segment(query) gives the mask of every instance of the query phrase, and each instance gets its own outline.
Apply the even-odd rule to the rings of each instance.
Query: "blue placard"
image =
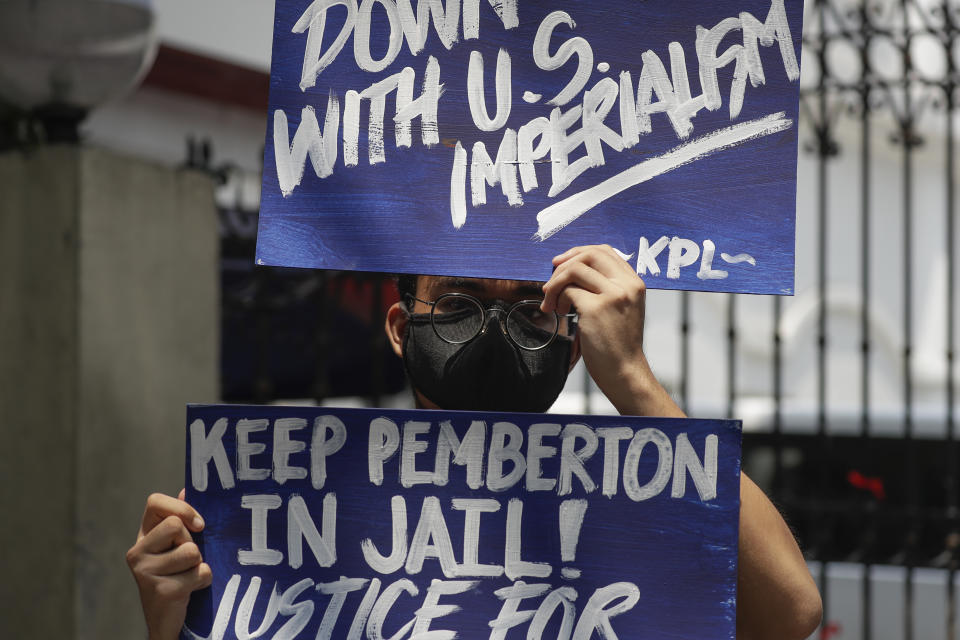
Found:
[[[186,463],[187,500],[203,515],[207,526],[195,539],[213,571],[213,587],[193,594],[182,638],[258,638],[363,639],[516,639],[667,638],[705,640],[735,638],[740,440],[739,421],[498,413],[235,406],[189,406]]]
[[[277,0],[257,256],[258,264],[530,280],[549,279],[552,257],[575,245],[608,243],[623,254],[652,288],[793,294],[797,129],[802,0]]]

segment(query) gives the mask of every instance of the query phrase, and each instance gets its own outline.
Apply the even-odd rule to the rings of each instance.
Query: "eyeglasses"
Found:
[[[484,331],[488,314],[498,314],[500,327],[512,342],[522,349],[532,351],[540,350],[550,345],[559,333],[565,336],[573,335],[577,313],[560,314],[553,312],[546,313],[540,310],[541,300],[521,300],[506,308],[498,303],[485,307],[480,300],[468,294],[456,293],[441,294],[434,302],[423,300],[409,294],[405,297],[431,306],[430,316],[432,328],[438,337],[451,344],[465,344]]]

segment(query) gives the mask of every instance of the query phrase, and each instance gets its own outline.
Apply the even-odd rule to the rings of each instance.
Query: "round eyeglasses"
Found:
[[[569,336],[573,334],[577,313],[561,314],[554,312],[546,313],[540,310],[541,300],[521,300],[506,308],[500,303],[485,307],[480,300],[468,294],[456,293],[441,294],[433,303],[408,294],[408,298],[431,306],[430,318],[432,328],[438,337],[451,344],[462,344],[471,341],[484,330],[488,314],[497,314],[500,327],[512,342],[523,350],[536,351],[549,346],[558,335]]]

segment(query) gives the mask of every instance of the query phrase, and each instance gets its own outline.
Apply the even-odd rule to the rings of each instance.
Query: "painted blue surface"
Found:
[[[552,257],[577,244],[608,243],[628,256],[635,267],[641,237],[653,245],[661,236],[713,242],[717,251],[711,267],[729,273],[724,279],[699,279],[700,260],[681,269],[678,279],[667,278],[667,250],[657,256],[661,275],[643,274],[649,287],[779,294],[793,294],[798,94],[799,82],[789,80],[778,43],[758,47],[766,84],[746,83],[742,111],[732,119],[729,109],[736,60],[717,70],[721,104],[716,111],[699,110],[688,138],[681,141],[664,112],[651,114],[651,132],[640,135],[638,144],[618,152],[603,143],[604,164],[588,169],[555,197],[549,197],[552,155],[534,163],[539,187],[522,193],[523,206],[509,206],[500,186],[487,187],[486,204],[473,207],[467,166],[467,186],[450,187],[456,142],[460,141],[471,159],[474,142],[482,141],[494,160],[506,128],[517,130],[535,118],[551,116],[552,107],[545,103],[565,86],[577,68],[577,55],[556,71],[543,71],[533,62],[532,47],[540,23],[551,11],[565,10],[577,25],[557,27],[549,43],[552,54],[571,37],[584,37],[594,52],[588,90],[603,78],[618,80],[622,71],[631,72],[634,102],[647,50],[657,53],[670,75],[669,43],[678,42],[684,52],[692,97],[702,94],[696,43],[698,25],[709,29],[746,11],[763,23],[771,9],[771,0],[618,0],[518,1],[518,26],[508,30],[486,0],[479,0],[479,39],[465,39],[461,26],[457,42],[447,51],[431,23],[424,50],[413,56],[405,40],[393,63],[379,73],[360,70],[354,58],[354,34],[348,37],[341,52],[306,91],[300,88],[307,34],[291,30],[311,4],[310,0],[277,0],[257,261],[269,265],[542,280],[550,278]],[[289,140],[293,142],[305,105],[314,108],[322,129],[330,94],[337,97],[343,115],[347,90],[361,91],[408,66],[416,75],[414,97],[419,96],[429,55],[437,59],[444,90],[438,105],[439,143],[428,148],[421,142],[420,119],[412,121],[412,147],[397,148],[393,132],[394,94],[387,96],[383,163],[368,164],[368,100],[361,103],[358,166],[345,167],[341,125],[332,175],[319,179],[308,159],[302,182],[285,198],[278,184],[273,130],[278,110],[287,115]],[[718,130],[782,112],[790,126],[679,167],[605,200],[545,240],[537,240],[539,211],[650,159]],[[512,64],[512,111],[503,129],[481,132],[471,118],[466,93],[468,61],[472,50],[483,54],[486,106],[492,117],[496,109],[494,76],[498,49],[509,52]],[[371,51],[376,60],[387,54],[389,23],[382,2],[372,3]],[[784,0],[796,59],[800,56],[802,0]],[[330,9],[322,46],[325,52],[344,23],[345,7]],[[451,193],[466,191],[466,221],[456,229],[451,216]],[[621,133],[620,98],[603,122],[616,134]],[[718,54],[745,41],[739,27],[722,38]],[[755,262],[726,263],[720,256],[749,254]],[[584,91],[559,108],[563,113],[583,103]],[[523,101],[525,91],[543,95],[535,105]],[[585,155],[583,144],[569,154],[570,163]],[[606,73],[596,69],[601,62],[610,66]]]
[[[220,418],[228,420],[222,448],[235,479],[238,466],[235,426],[239,419],[267,419],[268,429],[251,434],[249,442],[265,444],[263,452],[250,457],[251,468],[272,469],[273,424],[279,418],[302,418],[309,427],[291,433],[291,440],[306,442],[306,450],[289,456],[289,465],[309,469],[312,427],[317,416],[336,416],[345,424],[345,446],[327,458],[327,477],[323,487],[315,490],[310,477],[278,483],[273,479],[238,480],[233,488],[225,489],[213,462],[207,464],[209,485],[201,492],[191,472],[191,429],[187,426],[187,499],[205,518],[206,528],[196,539],[214,574],[213,587],[193,594],[186,626],[200,637],[207,638],[229,581],[238,581],[235,610],[256,576],[262,581],[246,631],[254,632],[263,622],[270,593],[275,587],[280,595],[304,579],[304,589],[259,637],[314,637],[331,597],[316,590],[316,585],[344,578],[380,579],[381,591],[398,580],[409,579],[419,595],[402,592],[384,620],[384,637],[390,637],[415,616],[433,579],[446,580],[437,558],[427,557],[420,572],[408,574],[405,568],[384,576],[371,569],[361,553],[361,541],[370,538],[384,556],[391,552],[391,497],[404,496],[407,505],[408,539],[412,539],[425,498],[439,499],[456,562],[464,562],[464,512],[451,509],[452,498],[495,499],[502,507],[495,513],[482,513],[479,528],[479,563],[504,565],[507,504],[515,498],[523,502],[520,556],[524,561],[544,563],[550,567],[549,577],[522,577],[523,582],[575,589],[576,623],[595,591],[616,583],[635,584],[640,599],[609,622],[619,638],[734,639],[739,492],[740,422],[647,418],[458,412],[238,406],[189,406],[188,425],[201,424],[206,435]],[[583,466],[599,487],[589,494],[575,476],[570,495],[559,496],[556,491],[528,491],[525,479],[503,492],[468,488],[465,467],[451,463],[448,484],[402,487],[399,482],[400,453],[386,461],[382,486],[374,486],[368,474],[368,436],[371,420],[384,417],[396,423],[402,435],[411,420],[429,423],[427,433],[418,437],[426,446],[413,462],[419,471],[433,471],[439,422],[448,420],[460,438],[475,419],[487,423],[487,446],[495,422],[512,422],[526,434],[521,452],[528,454],[528,430],[533,423],[582,424],[593,430],[625,427],[636,433],[649,428],[663,432],[676,449],[681,434],[685,434],[699,459],[703,461],[708,436],[718,436],[716,497],[703,499],[688,471],[682,497],[672,498],[673,477],[661,492],[639,503],[628,496],[620,476],[615,496],[602,495],[605,440]],[[456,579],[477,581],[467,592],[440,597],[440,603],[460,606],[457,611],[433,620],[429,629],[455,631],[464,639],[486,638],[504,603],[493,592],[514,584],[508,577],[461,577]],[[322,530],[322,501],[331,493],[336,496],[336,562],[322,568],[307,544],[303,544],[303,566],[291,569],[287,549],[287,507],[294,496],[301,495],[318,530]],[[237,550],[251,549],[251,511],[240,507],[243,495],[278,495],[282,506],[268,512],[266,546],[281,551],[284,559],[276,566],[240,565]],[[561,559],[558,509],[565,500],[587,500],[587,507],[573,558]],[[331,637],[345,638],[370,583],[347,596]],[[654,476],[659,457],[653,443],[642,448],[636,475],[641,486]],[[542,460],[542,478],[557,478],[559,459],[548,453]],[[306,620],[296,636],[278,634],[283,624],[295,625],[293,613],[301,609]],[[543,638],[559,638],[560,612],[554,612]],[[225,638],[235,638],[236,612],[226,608]],[[545,599],[544,595],[520,601],[519,610],[536,610]],[[621,476],[631,441],[620,441],[618,472]],[[527,621],[506,632],[506,639],[527,637]],[[580,569],[580,576],[571,580],[560,576],[563,567]],[[561,448],[561,438],[547,436],[541,444]]]

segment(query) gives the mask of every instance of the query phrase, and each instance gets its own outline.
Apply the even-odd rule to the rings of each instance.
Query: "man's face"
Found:
[[[467,294],[479,299],[485,307],[496,301],[507,307],[517,302],[525,300],[543,300],[542,283],[534,281],[521,281],[434,276],[418,276],[415,297],[420,300],[414,301],[410,311],[414,314],[429,314],[432,306],[426,303],[435,301],[442,294],[455,293]],[[398,356],[403,357],[407,342],[405,338],[408,327],[409,317],[403,301],[392,306],[387,315],[386,330],[393,349]],[[570,350],[569,361],[561,364],[561,368],[572,369],[579,356],[579,341],[574,341]],[[436,404],[415,389],[418,406],[422,408],[438,408]],[[567,334],[566,320],[562,320],[561,334]],[[488,324],[487,330],[494,329],[499,332],[501,327]]]

